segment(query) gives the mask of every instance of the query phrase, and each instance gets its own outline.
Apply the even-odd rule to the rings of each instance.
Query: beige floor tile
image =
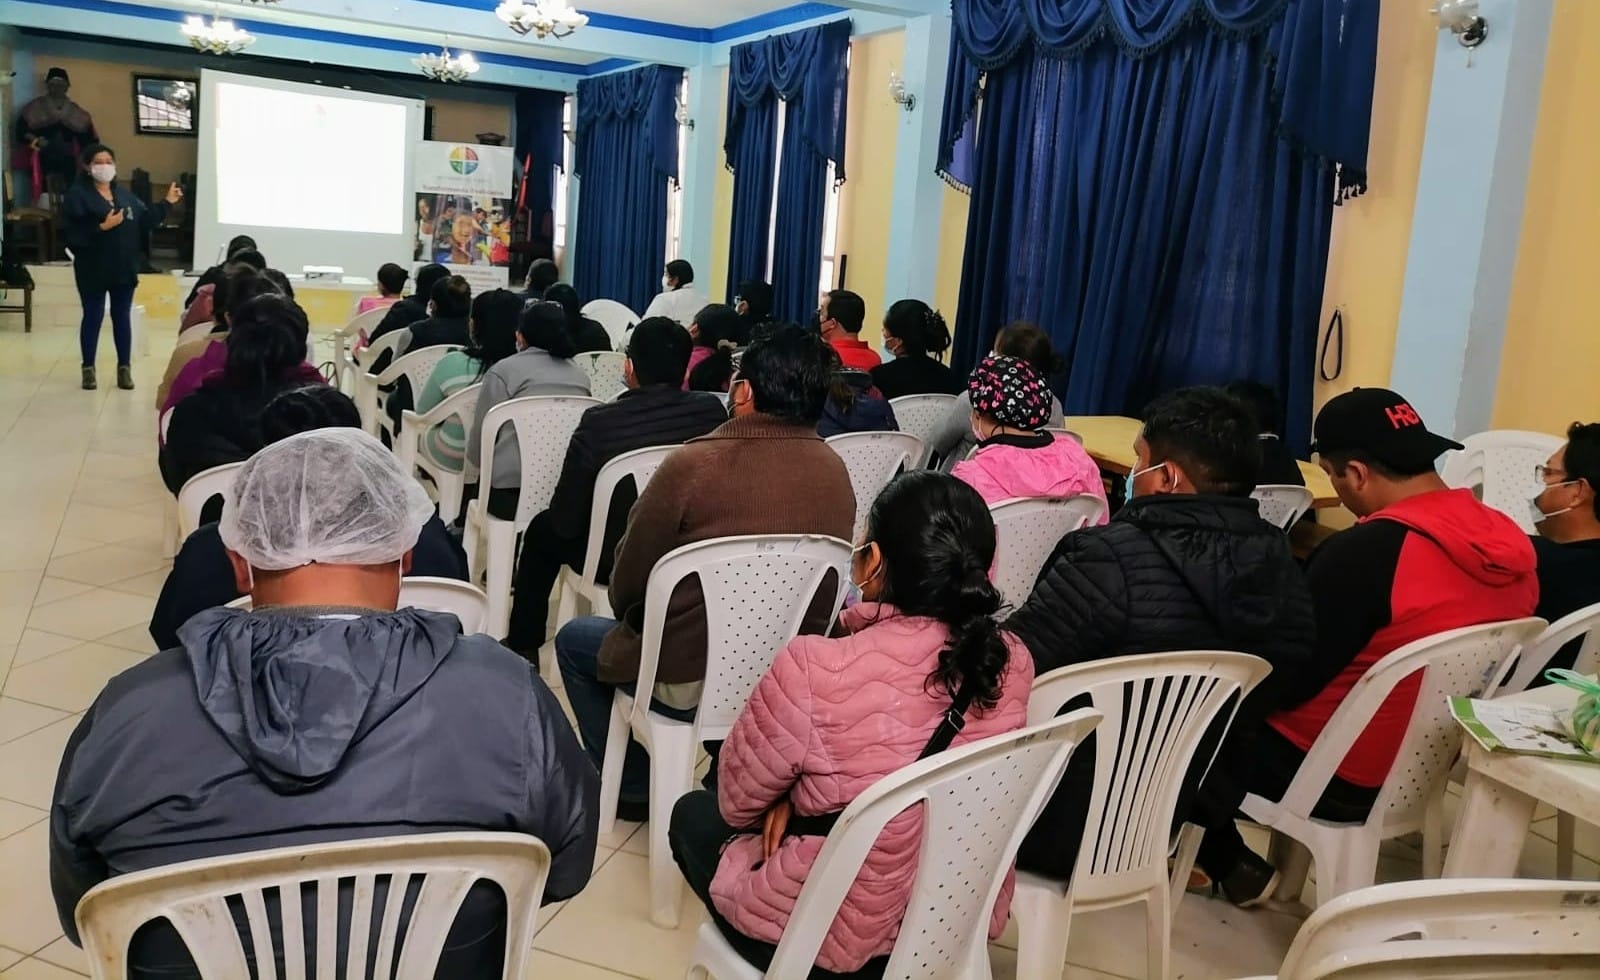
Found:
[[[136,625],[96,639],[97,643],[143,654],[156,653],[156,645],[149,632],[148,623]]]
[[[65,716],[68,712],[10,696],[0,697],[0,743],[7,742],[44,727]]]
[[[25,629],[18,643],[13,667],[36,661],[78,645],[83,641],[74,638],[39,630]]]
[[[0,970],[4,970],[15,964],[25,958],[25,954],[19,951],[6,948],[0,946]]]
[[[75,980],[83,975],[62,968],[38,959],[30,958],[21,961],[14,966],[0,973],[0,980]]]
[[[40,605],[81,594],[93,588],[91,584],[54,577],[46,575],[42,581],[33,604]],[[51,560],[70,560],[73,555],[67,558]]]
[[[9,800],[0,799],[0,839],[11,836],[48,817],[48,812]],[[3,876],[3,869],[0,869],[0,876]]]
[[[535,949],[528,961],[527,980],[626,980],[633,975],[615,972]]]
[[[694,943],[694,933],[704,915],[698,903],[686,890],[679,927],[675,930],[661,930],[650,923],[648,913],[649,896],[647,859],[619,851],[536,939],[536,948],[610,969],[646,978],[681,978]]]
[[[36,570],[23,570],[21,571],[0,571],[0,607],[28,607],[34,604],[42,575]]]
[[[26,622],[29,627],[87,640],[95,639],[148,621],[153,605],[150,599],[105,589],[97,589],[87,593],[36,607]],[[4,642],[3,630],[0,630],[0,642]]]
[[[0,841],[0,867],[5,869],[6,887],[0,889],[0,945],[14,949],[39,950],[62,935],[50,891],[48,868],[48,826],[42,822]]]
[[[1575,854],[1600,862],[1600,827],[1581,821],[1575,821]],[[1553,842],[1557,835],[1556,820],[1553,816],[1536,822],[1533,827],[1533,833]]]
[[[117,591],[144,596],[153,600],[159,597],[170,570],[170,563],[164,559],[156,559],[159,563],[154,569],[145,573],[111,583],[109,587]]]
[[[63,519],[63,528],[69,528],[74,536],[98,541],[102,543],[114,543],[134,536],[140,532],[144,519],[121,510],[84,504],[73,504],[68,507]]]
[[[42,949],[33,953],[33,957],[86,976],[89,972],[89,962],[83,950],[73,944],[64,936]]]
[[[58,768],[66,744],[78,721],[77,716],[69,716],[29,734],[0,745],[0,797],[43,810],[49,810]],[[4,862],[0,860],[0,869],[6,868]],[[0,945],[7,944],[0,935]]]
[[[0,609],[0,646],[13,648],[19,643],[31,613],[26,608],[16,607],[5,607]]]
[[[96,586],[109,586],[113,583],[143,575],[162,568],[165,563],[161,557],[112,545],[91,549],[65,557],[53,559],[46,571],[53,577]]]
[[[103,546],[103,542],[88,538],[81,537],[68,533],[62,533],[56,538],[50,553],[50,559],[64,557]]]
[[[140,653],[95,643],[86,643],[73,649],[12,669],[4,690],[7,696],[72,712],[88,709],[110,678],[142,661],[144,657]]]

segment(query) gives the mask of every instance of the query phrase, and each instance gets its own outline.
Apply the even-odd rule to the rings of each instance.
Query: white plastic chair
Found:
[[[402,579],[397,608],[413,608],[456,615],[465,634],[481,633],[488,614],[488,600],[483,591],[468,583],[448,578],[425,576],[409,576]],[[253,607],[253,597],[246,595],[227,603],[227,608],[250,611]]]
[[[517,537],[534,516],[548,507],[560,475],[569,441],[584,412],[603,402],[583,396],[535,396],[508,400],[490,408],[483,419],[479,460],[480,496],[468,505],[464,541],[474,582],[486,568],[486,591],[491,605],[487,631],[497,637],[504,637],[509,627],[511,590]],[[513,428],[521,465],[519,505],[513,521],[502,520],[489,514],[485,505],[492,480],[495,449],[501,431],[508,425]]]
[[[1565,443],[1562,437],[1542,433],[1518,430],[1492,430],[1460,439],[1465,449],[1447,454],[1441,472],[1443,481],[1453,488],[1481,488],[1480,497],[1483,503],[1509,516],[1528,534],[1536,533],[1528,512],[1529,491],[1537,485],[1533,468],[1543,463]]]
[[[177,499],[178,529],[180,542],[200,526],[202,512],[207,502],[215,496],[221,496],[226,500],[231,493],[237,473],[245,465],[242,461],[209,468],[191,477],[180,489]]]
[[[997,503],[990,508],[996,531],[996,554],[992,580],[1006,601],[1013,606],[1020,606],[1030,593],[1046,561],[1063,537],[1098,520],[1105,509],[1102,501],[1090,495],[1079,495],[1068,498],[1015,498]]]
[[[856,516],[853,533],[858,540],[864,530],[869,511],[877,496],[899,472],[912,469],[923,452],[922,440],[907,431],[845,433],[828,438],[826,442],[844,462],[850,477],[856,503]]]
[[[592,396],[602,400],[611,400],[627,389],[624,373],[624,365],[627,359],[625,354],[615,351],[579,353],[573,360],[588,374]]]
[[[1314,499],[1313,493],[1303,486],[1289,485],[1260,485],[1250,494],[1258,503],[1260,516],[1264,520],[1286,531],[1294,525],[1310,507]]]
[[[557,628],[574,618],[577,600],[584,599],[595,616],[612,616],[607,589],[596,582],[612,500],[619,485],[630,477],[637,492],[642,493],[649,480],[664,461],[680,445],[667,445],[640,449],[619,455],[604,465],[597,474],[588,530],[587,545],[581,573],[563,565],[560,581],[561,592],[558,605]]]
[[[390,366],[410,339],[410,329],[392,331],[377,339],[364,349],[350,355],[355,368],[350,375],[353,390],[349,393],[356,404],[363,423],[363,429],[376,436],[378,423],[379,393],[377,376],[368,372],[369,367],[373,365],[386,353],[390,355]]]
[[[93,976],[99,980],[121,980],[127,973],[130,939],[143,924],[164,917],[178,931],[205,980],[233,980],[253,975],[248,962],[254,960],[262,977],[275,977],[275,952],[282,952],[285,977],[303,978],[307,940],[316,941],[315,980],[367,976],[368,950],[376,950],[377,977],[390,977],[388,964],[399,954],[393,980],[431,980],[450,928],[469,890],[479,881],[494,882],[505,894],[508,925],[503,977],[524,977],[551,860],[547,846],[534,836],[505,833],[439,833],[281,848],[193,861],[113,877],[87,892],[74,913]],[[342,883],[349,882],[348,945],[342,971],[337,961]],[[281,950],[275,951],[266,895],[276,892],[283,929]],[[413,879],[420,884],[403,938],[400,931],[403,900]],[[315,901],[315,933],[308,937],[302,927],[302,901]],[[240,934],[229,900],[248,920],[248,937]],[[368,926],[376,916],[382,925],[375,930]]]
[[[582,315],[597,321],[605,328],[612,341],[613,348],[620,351],[624,348],[628,332],[639,322],[640,317],[622,303],[608,299],[595,299],[584,305],[581,310]]]
[[[892,408],[900,430],[914,435],[923,442],[924,448],[922,456],[913,462],[914,468],[926,468],[930,462],[932,436],[940,430],[958,399],[956,395],[938,394],[917,394],[892,399],[888,402]]]
[[[1383,884],[1345,895],[1314,911],[1297,933],[1277,975],[1282,980],[1317,980],[1337,976],[1385,977],[1397,980],[1425,976],[1522,978],[1556,972],[1550,967],[1566,965],[1574,976],[1592,976],[1600,951],[1600,929],[1595,929],[1595,908],[1600,905],[1600,883],[1498,879],[1446,879]],[[1458,968],[1444,972],[1431,969],[1442,959]]]
[[[375,330],[389,311],[389,307],[382,307],[355,316],[342,328],[330,334],[333,343],[334,385],[347,393],[354,389],[354,374],[360,370],[351,352],[362,334]]]
[[[690,791],[699,743],[723,739],[779,650],[799,633],[806,613],[832,573],[835,579],[828,623],[838,614],[848,582],[851,545],[834,537],[816,535],[753,535],[706,540],[675,549],[659,560],[648,577],[641,635],[642,647],[635,697],[618,688],[614,698],[601,776],[600,831],[606,835],[614,827],[629,731],[650,754],[650,795],[649,850],[652,922],[672,929],[679,918],[683,881],[667,846],[668,815],[678,799]],[[670,597],[679,582],[697,576],[703,591],[707,631],[706,678],[695,719],[686,723],[650,711]]]
[[[427,347],[411,350],[393,360],[386,369],[362,389],[366,401],[357,405],[364,423],[371,427],[371,434],[378,435],[380,429],[394,437],[394,424],[384,407],[387,399],[380,397],[380,387],[396,384],[402,377],[407,380],[413,399],[421,392],[439,363],[449,354],[464,349],[458,345],[433,345]]]
[[[464,459],[462,471],[450,469],[422,448],[422,438],[434,428],[454,418],[462,427],[463,433],[469,433],[475,421],[481,383],[474,383],[453,393],[424,415],[408,409],[402,412],[400,430],[396,436],[394,452],[403,470],[409,474],[418,468],[427,474],[437,488],[440,518],[447,524],[453,524],[460,516],[465,484],[474,480],[477,469],[474,461]]]
[[[1084,709],[1029,727],[963,745],[913,763],[874,783],[844,810],[807,876],[765,976],[777,980],[807,977],[840,906],[883,828],[912,806],[923,805],[922,834],[911,894],[884,976],[888,980],[989,980],[988,933],[993,907],[1025,833],[1056,788],[1074,750],[1100,721],[1099,712]],[[699,928],[688,977],[724,980],[757,980],[764,975],[735,952],[712,923]],[[1019,970],[1018,977],[1039,980]]]
[[[1303,845],[1277,864],[1283,876],[1277,897],[1295,899],[1305,883],[1308,856],[1317,866],[1317,903],[1320,907],[1340,895],[1373,884],[1381,841],[1417,831],[1438,839],[1440,811],[1429,804],[1448,775],[1459,750],[1462,732],[1448,712],[1448,696],[1478,696],[1516,646],[1536,636],[1545,626],[1543,619],[1525,618],[1446,631],[1403,646],[1378,661],[1352,687],[1310,749],[1280,802],[1251,794],[1241,807],[1247,817],[1273,830],[1276,853],[1280,834]],[[1414,710],[1393,764],[1365,823],[1331,823],[1310,815],[1348,751],[1398,684],[1420,672],[1421,676]],[[1441,871],[1425,858],[1424,873],[1432,878]]]
[[[1074,699],[1088,694],[1094,709],[1105,717],[1097,737],[1093,788],[1081,847],[1070,883],[1018,872],[1013,911],[1018,927],[1017,977],[1058,978],[1063,969],[1073,911],[1097,911],[1139,902],[1146,906],[1147,976],[1163,979],[1170,974],[1172,910],[1182,886],[1169,879],[1167,861],[1171,829],[1181,787],[1203,736],[1226,708],[1231,719],[1237,705],[1272,669],[1262,658],[1237,652],[1188,651],[1118,657],[1058,669],[1036,679],[1029,701],[1030,723],[1048,720]]]

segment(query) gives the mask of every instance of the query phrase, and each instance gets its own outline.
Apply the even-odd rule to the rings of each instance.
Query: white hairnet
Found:
[[[389,448],[360,429],[341,427],[309,430],[266,447],[247,460],[235,479],[232,495],[223,508],[219,531],[224,544],[258,570],[285,570],[313,563],[344,565],[379,565],[395,562],[414,546],[434,507],[422,487],[404,472]]]

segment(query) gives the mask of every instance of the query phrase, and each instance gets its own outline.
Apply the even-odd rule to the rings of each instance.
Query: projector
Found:
[[[302,271],[306,280],[322,280],[327,279],[342,280],[345,271],[342,267],[322,266],[305,266]]]

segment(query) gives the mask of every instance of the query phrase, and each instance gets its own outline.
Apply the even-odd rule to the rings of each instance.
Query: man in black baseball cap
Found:
[[[1315,419],[1313,453],[1359,463],[1388,477],[1424,477],[1435,472],[1436,460],[1447,451],[1463,449],[1462,444],[1429,431],[1414,408],[1400,394],[1384,388],[1358,388],[1330,400]],[[1370,482],[1363,478],[1353,481],[1327,467],[1344,505],[1361,517],[1383,506],[1384,501],[1366,493]],[[1443,482],[1428,481],[1432,489],[1443,489]]]

